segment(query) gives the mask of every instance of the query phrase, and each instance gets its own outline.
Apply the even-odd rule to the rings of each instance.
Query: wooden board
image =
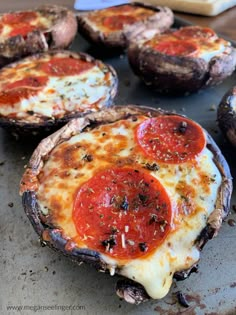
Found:
[[[228,9],[236,5],[236,0],[181,0],[145,0],[144,3],[149,3],[155,5],[167,6],[172,9],[176,11],[184,12],[209,16],[215,16]],[[136,1],[132,0],[132,3]]]

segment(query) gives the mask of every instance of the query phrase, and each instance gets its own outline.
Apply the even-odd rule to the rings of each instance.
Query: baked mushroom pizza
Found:
[[[219,83],[227,77],[231,75],[235,68],[236,64],[236,49],[232,46],[230,42],[218,37],[212,29],[199,26],[188,26],[162,34],[157,34],[147,40],[132,41],[129,46],[128,53],[128,57],[131,67],[136,75],[138,75],[146,84],[151,86],[160,92],[169,94],[194,92],[204,87],[211,86]]]
[[[199,260],[200,252],[206,241],[216,235],[224,217],[228,214],[232,185],[231,175],[227,164],[219,149],[206,131],[197,123],[180,115],[151,108],[132,106],[112,107],[71,121],[61,129],[41,142],[33,154],[21,181],[21,191],[25,211],[41,240],[51,247],[63,253],[78,262],[89,262],[103,272],[108,270],[111,275],[118,274],[124,277],[117,283],[117,294],[128,302],[137,304],[150,298],[162,299],[169,292],[174,276],[182,280],[195,268]]]
[[[100,110],[104,106],[110,105],[115,97],[117,91],[118,79],[115,70],[110,66],[84,53],[77,53],[66,51],[52,51],[27,57],[17,62],[4,67],[0,71],[0,125],[15,134],[37,134],[39,135],[44,134],[66,123],[70,119],[84,114],[88,112]]]
[[[229,141],[235,148],[236,146],[236,86],[234,86],[224,95],[218,107],[217,116],[219,126],[223,133]]]
[[[113,48],[125,48],[127,45],[127,41],[138,36],[145,28],[146,32],[150,29],[155,32],[162,32],[170,28],[174,20],[173,12],[168,7],[159,7],[135,2],[130,4],[125,4],[91,12],[78,14],[78,32],[91,42],[96,44]]]
[[[35,9],[5,13],[0,15],[0,67],[25,56],[55,48],[58,49],[63,49],[69,46],[77,33],[77,21],[74,13],[66,8],[55,5],[45,5]]]

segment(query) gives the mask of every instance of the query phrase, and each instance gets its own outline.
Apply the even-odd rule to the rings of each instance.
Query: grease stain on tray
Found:
[[[199,314],[197,310],[201,310],[206,309],[206,305],[205,304],[201,302],[201,296],[197,294],[185,294],[179,291],[172,295],[172,303],[169,302],[165,304],[169,304],[173,305],[176,304],[176,309],[175,310],[165,309],[159,305],[158,305],[153,309],[157,312],[162,315],[181,315],[179,314],[188,315],[195,315]],[[183,296],[185,304],[184,306],[182,302],[181,301]],[[180,299],[180,295],[181,295],[181,299]],[[181,304],[177,304],[178,302]]]

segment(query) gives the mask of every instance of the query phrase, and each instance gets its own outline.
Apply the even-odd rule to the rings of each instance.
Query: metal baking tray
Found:
[[[121,315],[127,314],[134,315],[146,314],[165,315],[236,315],[236,251],[234,247],[234,242],[236,238],[236,227],[232,226],[236,217],[236,212],[232,210],[230,215],[223,224],[218,237],[208,243],[203,250],[199,266],[199,271],[184,281],[178,282],[174,281],[172,288],[168,295],[162,300],[153,300],[138,306],[128,304],[117,297],[115,291],[116,276],[112,277],[99,273],[87,265],[78,266],[59,254],[46,247],[42,248],[34,231],[23,210],[18,192],[20,179],[24,171],[24,166],[27,162],[38,142],[32,135],[31,141],[17,140],[0,129],[0,198],[1,202],[0,211],[0,248],[1,252],[0,269],[0,314],[34,314],[39,311],[44,314],[71,315],[108,315],[112,314]],[[231,168],[232,176],[236,178],[236,153],[223,138],[217,126],[216,119],[216,110],[222,96],[236,81],[236,73],[216,87],[212,87],[191,95],[179,97],[161,96],[144,85],[131,71],[125,55],[111,56],[105,55],[104,51],[98,51],[78,35],[71,49],[75,51],[84,51],[112,65],[117,71],[119,78],[119,91],[114,103],[122,105],[131,104],[147,105],[173,111],[184,114],[200,123],[213,137],[222,150]],[[179,304],[176,295],[180,291],[186,298],[189,304],[188,309]],[[185,21],[176,19],[176,26],[186,25]],[[236,190],[232,198],[232,205],[236,203]]]

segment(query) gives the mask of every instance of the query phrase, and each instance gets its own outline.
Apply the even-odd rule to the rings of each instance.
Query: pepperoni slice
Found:
[[[78,190],[74,205],[73,214],[73,219],[78,233],[82,240],[89,248],[120,259],[130,259],[149,254],[163,242],[170,230],[171,220],[171,205],[170,200],[164,188],[159,181],[148,173],[142,170],[138,170],[131,168],[112,168],[101,171],[82,185]]]
[[[27,24],[31,22],[37,18],[37,13],[33,11],[26,11],[24,12],[10,13],[3,15],[2,20],[4,24],[8,24],[11,25],[20,23],[24,22],[23,23]]]
[[[189,27],[184,27],[179,29],[178,31],[174,32],[174,35],[179,38],[186,39],[190,39],[188,38],[195,39],[193,38],[200,39],[207,39],[214,38],[217,36],[215,32],[211,29],[207,27],[193,26],[187,26]]]
[[[147,119],[138,126],[136,132],[137,141],[144,153],[148,156],[153,158],[157,161],[168,163],[182,163],[193,159],[202,151],[206,144],[206,141],[204,133],[201,127],[196,123],[183,117],[177,116],[164,116]]]
[[[46,83],[48,79],[45,75],[40,77],[28,77],[8,84],[4,86],[4,91],[0,91],[0,103],[3,104],[8,104],[12,106],[13,105],[17,103],[23,99],[27,99],[31,96],[36,95],[39,91]]]
[[[113,16],[107,17],[103,20],[103,24],[106,28],[107,27],[112,30],[119,30],[123,29],[124,25],[128,25],[132,24],[136,22],[136,18],[134,16],[124,15],[117,15]]]
[[[29,76],[11,83],[9,83],[3,87],[5,88],[3,89],[8,89],[6,90],[17,88],[33,88],[38,88],[44,86],[48,80],[49,79],[45,76],[36,76],[38,77],[33,76]]]
[[[35,90],[31,90],[25,89],[20,88],[20,89],[0,92],[0,104],[9,105],[13,106],[13,105],[17,103],[23,99],[27,99],[31,96],[37,93]]]
[[[0,35],[2,33],[4,26],[4,25],[0,23]]]
[[[49,62],[45,63],[44,62],[41,66],[42,71],[43,71],[49,75],[56,76],[77,75],[83,72],[84,71],[91,69],[94,65],[91,63],[80,59],[76,59],[67,57],[60,58],[54,57],[56,58],[52,58]]]
[[[14,28],[9,34],[9,36],[15,36],[20,35],[24,37],[25,36],[29,33],[39,28],[37,26],[24,23],[20,23],[18,24]]]
[[[197,54],[199,48],[198,48],[197,44],[189,41],[180,40],[176,40],[174,41],[162,41],[156,44],[153,48],[161,53],[173,56],[180,56],[189,57],[193,56]]]

